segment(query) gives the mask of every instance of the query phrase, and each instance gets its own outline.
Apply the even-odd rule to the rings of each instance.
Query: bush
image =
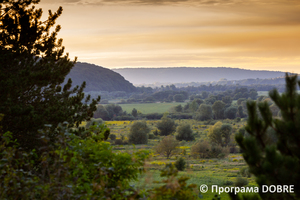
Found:
[[[160,133],[160,135],[165,136],[172,134],[176,129],[175,121],[171,119],[166,116],[163,116],[161,119],[161,121],[157,123],[157,127]]]
[[[103,142],[99,139],[104,133],[97,136],[93,135],[82,138],[73,134],[65,125],[56,129],[56,143],[53,145],[49,142],[50,138],[46,137],[52,133],[47,130],[41,131],[42,136],[40,141],[43,145],[43,154],[38,156],[34,150],[26,154],[16,142],[11,140],[11,133],[2,134],[0,129],[1,142],[0,143],[0,199],[95,199],[102,197],[105,199],[131,199],[137,192],[128,184],[132,181],[137,179],[139,173],[143,171],[144,161],[148,154],[146,151],[141,151],[131,154],[122,152],[114,153],[109,143]]]
[[[211,146],[208,141],[202,141],[193,145],[191,149],[191,153],[196,159],[196,157],[203,158],[222,158],[226,157],[229,153],[229,148],[222,147],[219,145],[215,145]]]
[[[116,139],[114,142],[115,145],[123,145],[123,140],[121,139]]]
[[[143,122],[134,122],[130,129],[129,138],[129,142],[135,144],[147,144],[148,142],[148,134],[150,131],[149,127],[147,126],[146,122],[142,121]]]
[[[156,139],[156,136],[152,133],[151,132],[148,136],[148,139]]]
[[[223,147],[219,145],[214,145],[211,147],[210,158],[222,158],[226,157],[229,153],[229,149],[225,147]]]
[[[109,138],[114,141],[115,139],[116,141],[116,135],[115,134],[111,134],[110,133]]]
[[[234,184],[234,182],[229,180],[226,180],[224,183],[225,186],[229,186]]]
[[[203,141],[199,142],[193,145],[191,149],[191,154],[195,157],[204,158],[208,158],[210,157],[211,145],[207,142],[209,141]]]
[[[176,139],[180,141],[184,140],[187,141],[191,141],[195,140],[192,129],[191,128],[190,124],[183,124],[179,126],[178,125]]]
[[[242,187],[248,185],[249,181],[245,178],[239,177],[237,177],[234,183],[234,186],[237,187]]]
[[[249,178],[251,177],[251,173],[249,172],[249,168],[247,167],[242,167],[240,170],[240,172],[241,176]]]
[[[184,159],[181,157],[175,162],[175,168],[176,166],[177,170],[182,171],[184,171],[186,167],[186,163]]]

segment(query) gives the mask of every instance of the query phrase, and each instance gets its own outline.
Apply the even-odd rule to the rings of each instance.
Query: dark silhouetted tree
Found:
[[[51,124],[54,130],[60,122],[68,122],[70,127],[79,125],[82,121],[87,120],[91,117],[96,109],[96,105],[100,100],[99,96],[97,100],[93,100],[89,105],[85,103],[90,101],[89,95],[84,101],[84,95],[83,91],[85,83],[78,87],[71,88],[72,81],[69,79],[66,85],[60,86],[64,81],[65,77],[70,71],[74,65],[75,61],[70,61],[68,54],[64,54],[64,48],[62,45],[62,39],[55,38],[61,27],[58,25],[52,29],[57,19],[63,11],[60,6],[56,13],[49,12],[48,19],[41,21],[42,9],[37,9],[31,4],[37,4],[40,0],[25,0],[19,1],[7,0],[1,1],[0,14],[0,110],[4,115],[2,122],[4,132],[9,131],[13,133],[13,138],[17,140],[21,147],[28,149],[37,148],[41,143],[39,139],[39,129],[43,128],[45,124]],[[50,134],[49,137],[54,138]]]

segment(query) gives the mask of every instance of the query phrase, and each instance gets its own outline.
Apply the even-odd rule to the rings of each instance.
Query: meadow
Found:
[[[131,182],[135,187],[141,190],[146,189],[150,189],[157,185],[163,178],[160,177],[160,170],[164,168],[166,164],[175,163],[178,158],[182,157],[186,162],[187,168],[183,171],[179,171],[179,176],[185,176],[189,178],[187,184],[197,184],[197,192],[199,192],[199,186],[206,183],[211,189],[211,185],[216,185],[225,187],[229,187],[233,186],[238,176],[248,180],[248,187],[255,186],[254,178],[250,176],[245,176],[244,171],[247,170],[247,166],[241,154],[240,153],[230,154],[224,158],[205,159],[195,158],[191,155],[191,147],[200,140],[208,140],[207,135],[209,131],[210,124],[207,122],[198,121],[189,119],[190,120],[176,120],[176,124],[187,123],[191,125],[197,140],[188,142],[184,141],[180,141],[180,150],[178,154],[173,156],[168,159],[161,155],[156,154],[153,149],[162,139],[162,136],[158,136],[154,139],[149,139],[148,144],[140,145],[112,145],[115,152],[130,151],[134,151],[138,149],[146,149],[151,152],[151,156],[146,162],[145,166],[146,170],[145,174],[140,175],[137,181]],[[107,126],[111,129],[111,134],[115,134],[118,140],[119,139],[127,140],[131,125],[135,122],[131,121],[106,121]],[[244,120],[237,122],[234,120],[227,120],[222,120],[223,123],[230,123],[233,127],[233,133],[245,124]],[[156,128],[156,123],[160,120],[147,120],[146,123],[150,128],[152,133]],[[206,194],[201,194],[202,199],[212,199],[215,194],[209,190]],[[220,195],[222,200],[230,198],[225,192]]]
[[[168,111],[173,107],[181,104],[183,106],[187,103],[183,102],[173,102],[171,103],[143,103],[125,104],[118,104],[122,107],[123,111],[126,111],[127,113],[131,113],[133,108],[137,109],[139,111],[144,114],[155,113],[164,113]]]

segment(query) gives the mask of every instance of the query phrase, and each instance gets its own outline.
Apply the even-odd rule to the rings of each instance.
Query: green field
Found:
[[[183,107],[186,103],[184,102],[174,102],[170,103],[148,103],[126,104],[118,104],[122,107],[123,111],[126,111],[127,113],[131,113],[132,109],[134,108],[144,114],[155,113],[164,113],[170,110],[170,108],[181,104]]]
[[[258,91],[258,96],[269,96],[269,91]]]

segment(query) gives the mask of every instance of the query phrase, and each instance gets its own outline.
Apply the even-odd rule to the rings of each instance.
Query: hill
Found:
[[[117,91],[134,92],[136,89],[133,85],[133,84],[128,81],[122,76],[118,73],[106,68],[101,67],[93,64],[77,62],[70,72],[66,77],[65,82],[70,78],[72,79],[73,85],[72,83],[73,86],[77,85],[81,85],[84,80],[86,83],[86,87],[84,90],[85,92],[96,91],[106,91],[110,92]]]
[[[132,83],[136,85],[141,84],[151,84],[156,82],[163,83],[177,83],[200,82],[205,82],[218,81],[221,79],[233,80],[252,79],[260,78],[261,79],[266,79],[285,76],[285,72],[273,71],[248,70],[244,69],[219,67],[218,68],[206,67],[197,68],[191,67],[174,67],[172,68],[134,68],[112,69],[116,72],[119,73]]]

